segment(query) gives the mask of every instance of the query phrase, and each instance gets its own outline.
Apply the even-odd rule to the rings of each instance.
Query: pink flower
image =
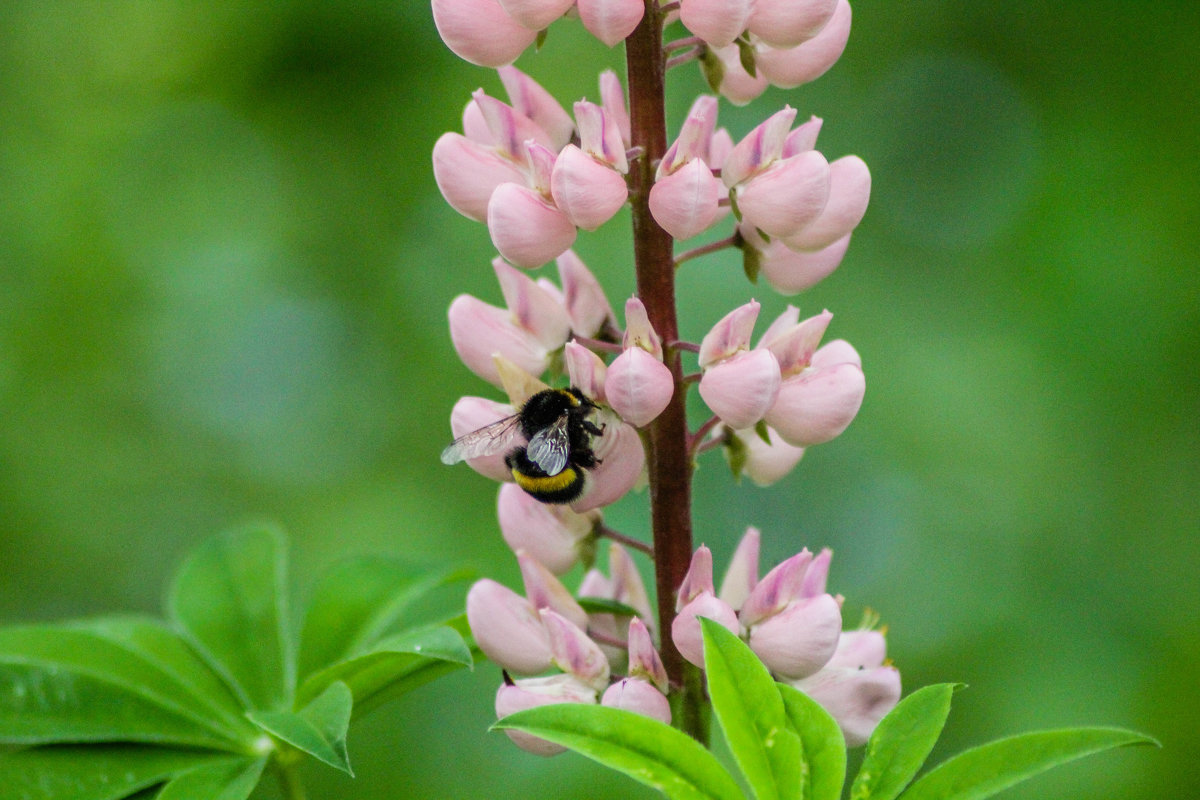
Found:
[[[610,670],[607,658],[598,645],[590,639],[582,628],[553,610],[543,608],[541,615],[549,635],[553,664],[597,691],[602,691],[608,684]]]
[[[512,405],[500,403],[481,397],[466,396],[459,399],[452,409],[450,422],[453,438],[460,437],[513,415],[517,411]],[[467,459],[466,463],[479,474],[497,481],[512,481],[510,468],[504,462],[504,453],[500,452],[493,455]]]
[[[671,723],[670,703],[660,690],[646,681],[635,678],[623,678],[612,684],[604,693],[601,699],[602,705],[631,711],[667,724]]]
[[[587,473],[587,483],[582,496],[570,505],[575,511],[582,512],[608,505],[621,498],[637,484],[642,475],[645,463],[645,455],[641,439],[632,426],[614,419],[604,420],[605,427],[604,434],[593,441],[593,449],[599,464]]]
[[[500,488],[497,501],[497,515],[503,538],[512,550],[526,552],[553,573],[559,575],[568,571],[578,562],[583,548],[590,537],[597,522],[598,514],[579,514],[564,506],[540,502],[513,483],[505,483]]]
[[[596,704],[596,691],[570,674],[559,674],[540,678],[527,678],[504,684],[498,689],[495,701],[495,713],[501,718],[522,710],[543,705],[562,703],[575,703]],[[506,735],[518,746],[531,753],[547,756],[564,752],[566,748],[523,732],[506,730]]]
[[[704,371],[699,386],[701,396],[712,411],[732,428],[746,428],[754,425],[776,401],[780,386],[780,370],[774,354],[762,349],[749,350],[750,334],[760,306],[757,302],[751,301],[728,314],[707,333],[700,345],[699,364]]]
[[[833,656],[821,670],[806,678],[793,682],[794,686],[803,691],[823,706],[840,725],[848,747],[858,746],[866,742],[882,718],[896,706],[902,694],[899,671],[891,666],[884,666],[886,647],[883,634],[877,631],[843,631]]]
[[[515,163],[499,154],[495,148],[475,142],[457,133],[447,132],[438,139],[433,148],[433,170],[436,183],[447,203],[462,215],[479,222],[486,222],[488,202],[495,188],[504,183],[524,180],[523,175]]]
[[[537,30],[523,27],[510,17],[496,0],[432,0],[433,17],[440,37],[455,54],[467,61],[480,66],[497,67],[512,62],[537,38]]]
[[[704,664],[703,639],[698,617],[708,617],[737,635],[738,631],[738,617],[729,604],[715,596],[713,587],[711,551],[702,545],[695,552],[688,572],[685,576],[678,592],[676,607],[678,612],[672,623],[671,638],[682,656],[691,663],[702,668]]]
[[[676,239],[688,239],[709,229],[720,217],[719,201],[722,194],[721,183],[702,159],[694,158],[674,171],[657,179],[650,190],[649,205],[651,213],[660,226]]]
[[[526,599],[495,581],[484,579],[474,583],[467,596],[467,618],[476,643],[489,659],[506,669],[518,674],[535,674],[546,670],[552,664],[549,635],[536,608]]]
[[[851,7],[848,0],[839,0],[832,17],[816,36],[794,47],[779,49],[772,47],[761,47],[757,52],[756,64],[759,71],[774,85],[783,88],[792,88],[815,80],[823,74],[840,58],[848,41],[851,24]]]
[[[830,198],[831,176],[830,165],[821,153],[810,150],[792,157],[774,162],[735,189],[736,202],[745,223],[752,225],[770,236],[788,237],[798,233],[820,215]]]
[[[521,26],[534,31],[540,31],[565,14],[574,5],[574,0],[499,0],[500,4],[508,15]]]
[[[682,0],[679,9],[680,20],[686,28],[714,48],[720,48],[731,44],[745,28],[751,13],[752,4],[751,0]]]
[[[726,446],[726,453],[732,464],[736,462],[739,473],[749,476],[754,483],[760,486],[769,486],[783,478],[799,463],[804,453],[804,448],[787,443],[769,426],[765,426],[768,441],[764,441],[755,429],[728,429],[728,435],[734,440]]]
[[[580,18],[586,30],[609,47],[612,47],[630,35],[641,21],[645,8],[643,0],[577,0],[577,7]]]
[[[871,182],[869,170],[864,162],[856,156],[846,156],[829,164],[829,193],[828,200],[818,215],[795,233],[784,237],[784,244],[792,250],[812,252],[826,249],[849,235],[863,218],[869,201]]]
[[[794,47],[816,36],[826,25],[832,17],[838,0],[755,0],[747,25],[750,32],[769,45],[775,47]]]
[[[754,250],[760,272],[764,279],[781,294],[792,295],[811,287],[832,273],[840,264],[848,248],[851,238],[849,233],[825,248],[809,252],[798,252],[788,247],[783,239],[764,240],[753,227],[744,224],[738,227],[744,241],[744,246]]]
[[[760,531],[751,525],[746,531],[739,543],[729,563],[717,596],[732,607],[735,611],[739,611],[758,581],[758,568],[761,538]]]
[[[549,364],[550,352],[533,333],[521,327],[507,310],[490,305],[469,295],[457,296],[451,303],[448,314],[452,342],[459,357],[472,372],[495,386],[500,386],[500,378],[494,362],[494,355],[501,355],[532,375],[542,374]]]
[[[720,94],[733,104],[739,106],[746,105],[761,95],[769,84],[765,75],[760,70],[752,77],[742,64],[739,48],[735,45],[712,48],[711,55],[717,59],[715,63],[708,61],[702,62],[708,76],[710,85],[716,85]]]
[[[659,360],[637,346],[623,351],[608,367],[605,385],[605,396],[610,406],[628,423],[637,427],[643,427],[655,419],[667,406],[674,392],[674,382],[670,370]]]
[[[551,177],[551,191],[555,204],[573,225],[586,230],[594,230],[614,216],[628,200],[628,188],[623,175],[610,166],[597,160],[574,145],[569,145],[558,154]]]
[[[748,596],[739,613],[740,625],[748,631],[750,647],[773,672],[786,678],[797,679],[814,674],[829,661],[835,650],[841,630],[840,601],[824,591],[831,551],[825,549],[814,559],[807,550],[781,563],[760,580]]]
[[[503,256],[517,266],[532,268],[540,266],[560,255],[572,245],[577,235],[576,228],[566,214],[535,191],[515,183],[504,183],[495,189],[488,204],[487,225],[494,245]]]
[[[499,67],[497,72],[504,86],[514,110],[531,120],[549,136],[551,149],[559,152],[571,139],[575,130],[575,123],[563,107],[547,90],[529,76],[512,65]]]

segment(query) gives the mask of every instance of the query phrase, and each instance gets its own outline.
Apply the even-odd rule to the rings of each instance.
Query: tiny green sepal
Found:
[[[743,68],[751,78],[757,78],[756,52],[753,44],[744,35],[735,40],[739,53],[739,60]]]

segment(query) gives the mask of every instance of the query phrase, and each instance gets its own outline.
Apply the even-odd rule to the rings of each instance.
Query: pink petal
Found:
[[[687,239],[702,233],[713,225],[720,215],[719,200],[722,193],[722,184],[701,159],[696,158],[672,174],[656,180],[649,194],[649,208],[657,223],[675,239]]]
[[[661,361],[640,348],[634,347],[622,352],[608,367],[605,380],[605,396],[609,404],[624,421],[636,427],[643,427],[656,418],[666,407],[674,393],[674,381],[669,368]]]
[[[707,406],[729,426],[738,429],[752,427],[775,404],[780,388],[781,379],[778,362],[773,354],[767,350],[759,349],[744,352],[716,364],[706,369],[700,381],[699,392]]]
[[[534,31],[541,31],[547,27],[553,22],[564,15],[573,4],[574,0],[499,0],[500,4],[508,15],[521,26]]]
[[[510,262],[521,267],[531,268],[538,267],[561,254],[570,247],[576,237],[576,228],[561,211],[541,198],[536,192],[515,183],[504,183],[494,191],[488,206],[487,223],[492,240],[498,251]]]
[[[794,234],[817,218],[828,202],[830,191],[830,167],[822,154],[816,151],[808,151],[775,163],[738,187],[737,202],[745,224],[754,226],[771,236],[786,237]]]
[[[792,250],[810,252],[823,250],[849,235],[863,218],[869,201],[871,182],[870,173],[865,163],[856,156],[847,156],[830,163],[830,193],[825,207],[817,217],[795,234],[783,239],[785,245]]]
[[[749,30],[766,43],[774,47],[794,47],[816,36],[832,17],[838,0],[756,0],[748,25]]]
[[[498,67],[513,61],[536,39],[537,31],[522,27],[506,13],[496,0],[432,0],[432,12],[439,35],[450,49],[461,58],[479,66]]]
[[[574,145],[568,145],[559,155],[552,172],[551,189],[555,203],[573,224],[585,230],[595,230],[614,216],[628,200],[628,188],[623,176],[611,167],[600,163]]]
[[[731,44],[745,29],[747,21],[750,17],[752,4],[749,0],[681,0],[679,11],[681,21],[687,29],[714,48],[721,48]]]
[[[838,0],[837,7],[829,21],[816,36],[794,47],[784,49],[764,48],[758,52],[756,63],[758,68],[769,80],[771,84],[783,88],[792,88],[815,80],[831,68],[844,52],[849,36],[851,24],[851,7],[848,0]]]
[[[443,134],[434,145],[432,156],[435,181],[448,204],[462,215],[480,222],[486,221],[488,203],[495,188],[503,183],[524,180],[523,174],[513,162],[500,156],[494,149],[477,143],[459,134],[449,132]]]
[[[626,38],[634,31],[644,15],[645,8],[643,0],[578,0],[577,5],[579,16],[584,26],[590,33],[611,48]]]
[[[865,390],[865,379],[861,368],[854,364],[844,363],[826,367],[814,367],[784,381],[775,405],[766,415],[766,422],[777,430],[785,441],[803,447],[824,443],[836,437],[847,428],[861,406]]]

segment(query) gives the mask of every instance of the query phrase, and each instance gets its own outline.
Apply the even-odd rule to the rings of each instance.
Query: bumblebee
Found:
[[[527,443],[513,447],[505,454],[505,462],[518,486],[539,501],[552,504],[570,503],[581,495],[585,482],[585,472],[600,464],[592,449],[592,437],[603,434],[603,426],[597,425],[587,418],[598,407],[576,387],[563,389],[546,389],[531,396],[517,413],[455,439],[441,454],[442,462],[449,465],[463,460],[497,454],[509,448],[521,434]]]

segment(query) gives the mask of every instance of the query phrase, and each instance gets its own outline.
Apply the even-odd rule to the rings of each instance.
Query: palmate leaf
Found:
[[[91,745],[87,746],[59,746],[30,749],[0,756],[0,800],[117,800],[131,796],[146,788],[198,769],[238,766],[245,770],[252,760],[202,750],[183,750],[137,745]],[[235,800],[238,795],[191,795],[191,797],[220,797],[224,800]]]
[[[329,666],[309,676],[298,692],[299,702],[309,702],[335,682],[343,682],[351,690],[354,700],[354,715],[358,716],[377,706],[386,699],[390,699],[420,686],[439,676],[472,664],[471,650],[458,631],[447,625],[421,628],[388,637],[377,643],[369,652]]]
[[[939,738],[950,711],[951,695],[960,686],[953,684],[938,684],[925,687],[907,696],[882,719],[869,739],[865,756],[850,792],[850,800],[894,800],[920,769]]]
[[[808,800],[839,800],[845,779],[847,757],[845,739],[836,721],[822,706],[799,690],[778,682],[776,686],[782,698],[789,724],[799,735],[802,741],[804,778],[804,790],[802,796]]]
[[[285,622],[285,550],[281,534],[274,529],[260,527],[236,530],[210,539],[197,548],[176,574],[168,596],[168,613],[191,638],[193,646],[231,686],[247,708],[283,710],[290,706],[295,673],[291,641]]]
[[[966,751],[944,762],[916,781],[901,796],[901,800],[982,800],[1050,768],[1092,754],[1119,747],[1133,745],[1158,745],[1158,741],[1139,733],[1122,729],[1093,727],[1033,732],[998,740]]]
[[[225,720],[174,676],[117,643],[85,629],[47,626],[0,628],[0,741],[19,744],[94,741],[131,741],[196,746],[241,751],[246,738],[243,730]]]
[[[506,716],[493,725],[494,729],[523,731],[564,746],[660,791],[673,800],[743,800],[743,795],[733,778],[709,751],[689,736],[663,723],[628,711],[596,705],[562,703],[531,708]]]
[[[735,760],[759,800],[779,800],[783,798],[800,798],[802,789],[802,753],[800,736],[788,726],[783,701],[767,668],[740,638],[712,620],[699,617],[704,640],[705,671],[713,709]]]
[[[325,763],[353,776],[346,749],[346,739],[353,701],[352,693],[345,683],[335,681],[320,695],[298,712],[254,711],[249,713],[249,718],[269,733]]]
[[[430,575],[396,559],[381,557],[358,558],[334,567],[319,582],[307,611],[300,641],[300,674],[302,680],[313,672],[367,651],[392,630],[412,606],[446,585],[471,578],[474,573],[463,570],[444,571]]]

